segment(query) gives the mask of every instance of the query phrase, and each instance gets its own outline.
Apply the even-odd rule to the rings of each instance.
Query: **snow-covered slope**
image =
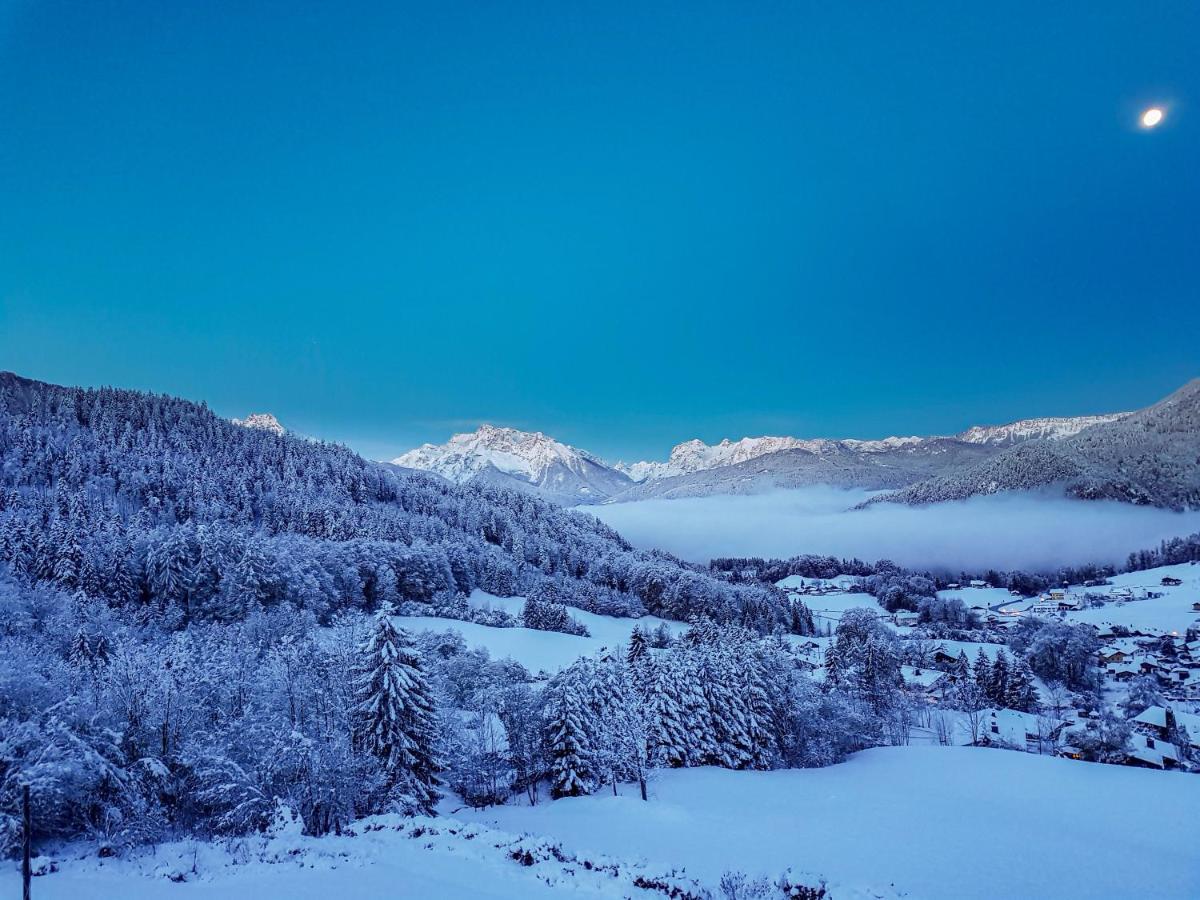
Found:
[[[232,418],[233,424],[248,428],[266,431],[282,436],[285,432],[285,428],[281,425],[274,415],[270,413],[252,413],[244,419]]]
[[[1115,810],[1193,809],[1200,803],[1200,778],[980,748],[907,746],[864,751],[844,763],[824,768],[760,772],[702,768],[656,771],[646,804],[627,788],[624,796],[596,795],[528,807],[508,806],[464,813],[473,820],[508,831],[544,834],[574,847],[647,859],[650,866],[679,865],[704,883],[715,883],[727,869],[773,879],[788,866],[824,875],[832,896],[889,886],[901,896],[929,900],[1116,897],[1191,898],[1200,896],[1195,836],[1192,828],[1135,828]]]
[[[1025,441],[979,463],[922,480],[877,500],[921,504],[1008,491],[1058,486],[1069,495],[1084,499],[1110,499],[1182,510],[1200,507],[1200,381],[1194,380],[1149,408],[1082,429],[1077,434],[1057,440],[1039,439]]]
[[[557,441],[540,432],[528,432],[484,424],[474,432],[455,435],[443,445],[425,444],[392,460],[397,466],[434,472],[455,483],[482,482],[529,491],[556,502],[571,503],[597,503],[625,489],[632,483],[628,476],[588,453]]]
[[[1123,419],[1129,413],[1103,415],[1037,418],[1022,420],[1003,425],[991,426],[974,426],[957,435],[957,439],[968,443],[1000,445],[1009,445],[1035,439],[1060,440],[1071,437],[1090,427]]]
[[[612,649],[627,645],[634,626],[653,631],[664,624],[673,635],[679,636],[687,629],[686,624],[649,616],[634,619],[603,616],[568,606],[571,617],[585,626],[589,633],[587,637],[518,627],[496,627],[470,622],[434,617],[396,617],[396,624],[412,632],[430,631],[434,632],[453,631],[461,634],[468,647],[484,647],[493,659],[512,658],[532,673],[544,672],[552,674],[568,666],[580,657],[593,654],[602,648]],[[500,609],[519,617],[524,605],[524,597],[497,597],[476,589],[470,597],[469,604],[480,609]]]

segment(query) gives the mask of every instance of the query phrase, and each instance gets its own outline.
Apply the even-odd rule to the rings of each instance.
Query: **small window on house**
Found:
[[[1154,747],[1154,741],[1152,737],[1146,737],[1146,745],[1149,749]]]

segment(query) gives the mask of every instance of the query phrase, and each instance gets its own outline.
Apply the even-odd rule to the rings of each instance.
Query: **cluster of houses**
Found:
[[[1116,638],[1108,634],[1109,640],[1099,651],[1099,663],[1107,678],[1117,682],[1125,682],[1142,675],[1154,677],[1168,699],[1180,701],[1200,701],[1200,640],[1187,641],[1176,634],[1146,635]]]
[[[1153,706],[1146,709],[1132,720],[1135,730],[1131,740],[1130,763],[1155,768],[1178,768],[1181,763],[1181,756],[1195,756],[1200,753],[1200,715],[1188,712],[1169,706]]]

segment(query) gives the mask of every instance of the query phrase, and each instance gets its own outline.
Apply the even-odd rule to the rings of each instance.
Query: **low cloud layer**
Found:
[[[641,501],[586,508],[638,546],[661,548],[686,559],[703,563],[716,556],[786,557],[807,552],[872,560],[887,558],[914,568],[1004,568],[1047,569],[1066,564],[1123,562],[1131,550],[1154,547],[1164,538],[1200,531],[1200,512],[1179,513],[1112,502],[1086,501],[1026,494],[997,495],[924,507],[878,504],[862,511],[851,508],[871,495],[864,491],[815,487],[760,495]]]

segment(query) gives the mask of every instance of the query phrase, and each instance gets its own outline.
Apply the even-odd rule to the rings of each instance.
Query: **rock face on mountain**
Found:
[[[1087,428],[1120,420],[1129,413],[1070,417],[1054,417],[1029,419],[998,426],[975,426],[957,435],[956,439],[970,443],[1010,446],[1014,444],[1036,439],[1062,440],[1075,435]]]
[[[1200,379],[1196,379],[1153,406],[1088,427],[1058,441],[1043,438],[1026,441],[978,464],[938,474],[875,500],[923,504],[1013,490],[1060,487],[1067,495],[1087,499],[1106,499],[1178,509],[1200,508]]]
[[[285,429],[272,413],[252,413],[244,419],[232,419],[233,424],[248,428],[266,431],[281,436],[285,433]]]
[[[629,477],[590,454],[557,441],[539,432],[528,432],[482,424],[475,432],[455,435],[445,445],[426,444],[391,460],[397,466],[434,472],[455,483],[482,483],[525,491],[564,505],[602,502],[634,484]]]

